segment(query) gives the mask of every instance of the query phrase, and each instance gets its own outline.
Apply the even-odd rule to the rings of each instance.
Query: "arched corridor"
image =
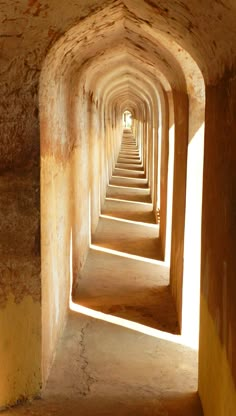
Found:
[[[130,130],[124,130],[123,138],[117,161],[107,188],[107,194],[95,234],[93,236],[87,258],[79,278],[78,286],[70,303],[70,310],[67,324],[59,344],[54,364],[41,400],[18,408],[6,413],[10,415],[45,415],[54,413],[76,415],[80,412],[84,415],[111,415],[111,408],[114,415],[181,415],[202,416],[200,401],[197,394],[197,351],[184,345],[184,341],[179,334],[179,328],[176,310],[169,286],[169,267],[163,260],[159,238],[159,226],[156,222],[152,203],[140,149],[135,138]]]
[[[1,135],[0,152],[1,189],[0,202],[1,227],[0,312],[0,408],[6,414],[109,414],[234,416],[236,411],[236,366],[235,247],[236,85],[236,6],[234,0],[205,2],[181,0],[67,1],[25,0],[21,2],[3,2],[0,6],[1,19],[0,122]]]

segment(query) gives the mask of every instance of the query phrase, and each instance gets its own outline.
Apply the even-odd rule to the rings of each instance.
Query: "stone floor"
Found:
[[[85,266],[81,274],[77,291],[72,302],[67,325],[57,349],[56,357],[46,389],[41,399],[14,408],[2,413],[8,415],[107,416],[202,416],[201,406],[197,393],[197,352],[183,345],[179,335],[175,309],[168,285],[168,269],[162,259],[158,235],[158,227],[155,223],[149,191],[132,135],[126,134],[124,137],[118,165],[108,187],[107,197]],[[125,158],[129,160],[126,170]]]

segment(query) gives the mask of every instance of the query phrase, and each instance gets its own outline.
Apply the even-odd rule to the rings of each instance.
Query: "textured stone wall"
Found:
[[[204,176],[200,369],[200,391],[206,415],[234,415],[235,373],[234,349],[235,343],[234,268],[234,185],[235,79],[232,72],[219,81],[227,68],[234,68],[236,53],[235,4],[233,0],[208,2],[173,0],[146,1],[142,0],[106,1],[25,0],[18,2],[2,1],[0,9],[1,30],[0,35],[0,223],[1,230],[0,263],[0,360],[4,363],[0,383],[0,407],[38,394],[50,368],[57,341],[65,322],[71,285],[76,283],[88,249],[90,224],[95,229],[99,209],[117,149],[114,139],[121,131],[119,124],[115,127],[114,111],[121,115],[123,102],[137,111],[137,123],[142,141],[146,136],[144,119],[148,102],[158,93],[157,82],[168,94],[175,90],[175,169],[173,211],[173,233],[171,267],[171,281],[180,319],[181,312],[187,143],[188,139],[187,126],[188,120],[187,95],[197,97],[199,93],[200,68],[207,86],[206,149]],[[39,124],[39,80],[43,65],[48,74],[40,84],[42,89]],[[215,376],[224,381],[223,386],[212,387]],[[162,208],[162,227],[164,227],[165,204]],[[151,185],[156,188],[156,176]],[[167,191],[162,183],[162,195]],[[71,267],[71,247],[74,254]],[[230,403],[228,409],[223,394]],[[86,83],[83,73],[90,79]],[[101,191],[99,196],[97,189],[99,183]],[[206,375],[205,368],[211,368]],[[167,205],[167,213],[172,209]],[[167,215],[167,225],[171,222]]]
[[[235,238],[236,222],[235,208],[236,204],[235,196],[236,182],[236,144],[235,140],[236,122],[236,74],[228,72],[216,86],[207,88],[206,103],[205,150],[203,192],[202,237],[201,290],[200,339],[199,388],[206,416],[213,414],[217,416],[234,416],[236,409],[236,309],[235,297],[236,289],[235,272],[236,268],[235,259],[235,252],[236,242]]]
[[[41,276],[40,253],[40,231],[39,182],[37,171],[29,172],[28,166],[24,169],[5,171],[0,177],[0,232],[1,236],[0,247],[0,346],[1,373],[0,388],[0,408],[7,403],[14,403],[16,399],[20,400],[39,393],[41,386],[41,287],[40,282]]]

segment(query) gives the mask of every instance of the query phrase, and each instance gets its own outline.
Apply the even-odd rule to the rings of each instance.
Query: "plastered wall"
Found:
[[[177,92],[173,92],[174,104],[175,139],[174,152],[174,171],[173,194],[172,219],[171,261],[170,266],[170,279],[171,289],[175,300],[180,326],[182,321],[182,295],[183,273],[184,240],[185,213],[186,193],[187,152],[188,138],[188,96],[185,94]]]
[[[73,78],[61,78],[53,87],[50,83],[50,75],[48,69],[42,74],[41,85],[40,113],[41,127],[41,233],[42,285],[42,363],[43,385],[45,385],[53,360],[57,343],[65,325],[71,292],[79,285],[80,272],[85,262],[91,240],[91,236],[96,229],[101,207],[101,202],[104,197],[101,193],[100,184],[102,180],[105,185],[112,171],[117,150],[115,144],[115,125],[111,118],[111,109],[107,108],[104,121],[106,129],[101,122],[100,102],[95,90],[91,90],[82,72],[78,77],[75,73]],[[100,164],[102,151],[104,154],[105,165]]]
[[[167,202],[168,182],[168,171],[169,149],[169,120],[170,122],[169,113],[170,109],[169,109],[167,97],[163,91],[162,104],[162,121],[161,119],[162,127],[161,131],[162,135],[161,139],[162,141],[161,147],[160,170],[159,169],[160,175],[160,235],[163,258],[165,258],[166,252],[166,244],[167,222],[167,206],[168,200]]]
[[[235,2],[216,1],[212,2],[160,0],[158,4],[150,1],[135,0],[122,2],[102,1],[46,1],[3,2],[1,4],[0,111],[0,225],[1,229],[0,324],[0,359],[3,364],[0,385],[0,407],[38,394],[49,373],[57,341],[64,327],[71,287],[77,284],[79,272],[85,261],[89,243],[89,229],[95,230],[100,205],[103,201],[107,180],[111,174],[117,148],[113,140],[121,131],[114,118],[114,99],[120,104],[122,100],[140,110],[137,119],[140,140],[144,146],[144,164],[148,156],[147,129],[147,98],[140,99],[140,91],[147,88],[137,70],[154,86],[158,80],[166,92],[174,91],[174,119],[169,121],[170,137],[175,136],[173,219],[173,233],[171,261],[171,282],[180,321],[182,292],[186,167],[188,124],[187,94],[199,86],[193,74],[193,60],[198,64],[207,85],[207,98],[203,209],[201,316],[199,389],[206,415],[235,415],[235,409],[235,264],[235,72],[229,72],[222,78],[226,68],[235,67]],[[39,79],[46,57],[55,45],[42,86],[39,135],[39,108],[38,101]],[[104,87],[99,93],[82,79],[81,67],[97,80],[102,79]],[[103,94],[111,83],[116,95],[102,102]],[[121,87],[116,86],[114,79],[121,79]],[[101,191],[99,199],[97,189],[99,183]],[[86,71],[93,62],[93,71]],[[108,81],[108,72],[115,78]],[[167,212],[171,213],[171,207],[167,203]],[[166,237],[170,246],[170,231]],[[40,187],[40,161],[41,165],[41,192]],[[172,223],[167,214],[167,224]]]
[[[0,229],[1,233],[0,250],[0,362],[1,371],[0,384],[0,409],[7,403],[13,404],[16,400],[20,400],[37,395],[41,387],[41,304],[40,281],[40,243],[39,220],[39,179],[33,175],[25,167],[25,171],[20,174],[5,172],[0,179]]]
[[[236,379],[236,306],[235,299],[236,287],[235,272],[236,268],[235,259],[235,252],[236,242],[235,238],[236,222],[235,210],[236,202],[235,198],[236,170],[236,144],[235,140],[236,122],[236,81],[235,74],[228,72],[216,86],[206,88],[206,119],[203,191],[202,236],[201,275],[201,304],[200,327],[199,378],[199,389],[205,416],[233,416],[236,412],[236,391],[235,387]]]

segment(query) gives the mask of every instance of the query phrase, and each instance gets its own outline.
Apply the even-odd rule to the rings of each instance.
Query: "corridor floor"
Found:
[[[4,412],[5,415],[109,416],[198,416],[203,415],[197,393],[197,352],[183,345],[179,335],[175,309],[168,285],[168,269],[163,261],[158,236],[158,226],[155,222],[149,191],[139,154],[133,137],[130,133],[125,132],[117,164],[107,190],[107,195],[97,229],[92,241],[86,264],[80,276],[77,292],[74,296],[64,334],[58,346],[56,357],[47,386],[42,398]]]

